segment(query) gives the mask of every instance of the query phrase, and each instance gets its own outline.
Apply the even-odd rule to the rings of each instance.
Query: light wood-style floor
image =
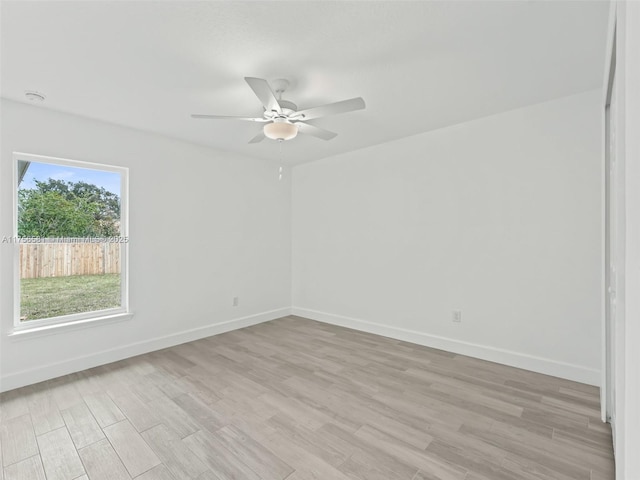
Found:
[[[141,480],[300,480],[307,479],[426,480],[563,480],[574,479],[597,480],[614,479],[610,428],[600,421],[597,388],[295,317],[286,318],[178,346],[5,393],[1,397],[0,432],[4,480],[136,479]]]

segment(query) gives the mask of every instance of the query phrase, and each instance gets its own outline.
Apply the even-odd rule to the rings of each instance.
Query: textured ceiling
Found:
[[[292,2],[90,1],[60,2],[3,1],[1,5],[1,93],[3,97],[25,102],[24,90],[36,90],[47,94],[45,107],[163,134],[225,150],[262,158],[279,159],[278,142],[247,143],[259,130],[260,124],[190,119],[190,113],[259,116],[263,108],[242,77],[288,78],[292,85],[284,97],[304,108],[362,95],[368,109],[309,122],[340,134],[329,142],[301,135],[283,144],[282,155],[285,162],[300,163],[598,87],[602,84],[608,2],[589,1],[415,2]]]

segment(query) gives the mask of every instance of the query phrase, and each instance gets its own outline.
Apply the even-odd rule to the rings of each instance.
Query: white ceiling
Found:
[[[118,1],[84,1],[2,1],[1,96],[23,102],[25,89],[46,93],[45,107],[163,134],[222,149],[262,158],[279,159],[278,142],[246,143],[261,129],[259,124],[189,118],[191,113],[261,116],[262,106],[242,77],[287,78],[293,85],[284,97],[305,108],[362,95],[368,109],[309,122],[340,134],[329,142],[301,135],[283,145],[283,161],[299,163],[376,144],[514,108],[601,87],[609,2],[587,1],[362,2]]]

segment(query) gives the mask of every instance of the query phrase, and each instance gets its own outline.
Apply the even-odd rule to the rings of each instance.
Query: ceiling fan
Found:
[[[309,135],[326,140],[334,138],[338,134],[304,122],[317,118],[364,109],[366,103],[360,97],[320,106],[302,110],[298,110],[297,105],[281,98],[290,83],[284,79],[278,79],[273,82],[275,93],[265,79],[250,77],[244,77],[246,81],[263,105],[264,109],[263,117],[244,117],[198,114],[193,114],[192,118],[203,119],[237,120],[264,123],[263,130],[250,140],[249,143],[257,143],[266,138],[281,141],[293,139],[299,133]]]

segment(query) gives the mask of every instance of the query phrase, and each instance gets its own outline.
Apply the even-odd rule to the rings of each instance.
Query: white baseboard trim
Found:
[[[11,390],[87,369],[188,342],[265,322],[289,315],[292,309],[287,307],[217,323],[139,342],[95,353],[90,355],[80,356],[59,362],[21,371],[3,376],[0,380],[0,392]]]
[[[291,314],[326,323],[384,336],[391,338],[485,360],[570,380],[591,385],[599,386],[601,378],[599,370],[549,359],[484,345],[472,343],[402,328],[393,327],[364,320],[298,307],[292,307]]]

